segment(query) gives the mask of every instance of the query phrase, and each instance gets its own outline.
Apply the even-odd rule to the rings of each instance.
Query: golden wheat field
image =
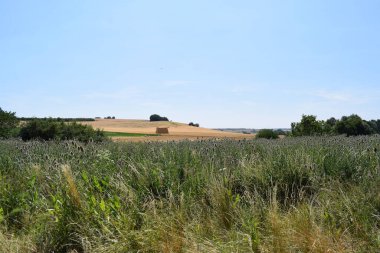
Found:
[[[92,127],[109,132],[131,133],[156,134],[156,127],[168,128],[170,134],[162,134],[158,136],[146,136],[132,137],[128,136],[118,137],[112,137],[113,140],[126,141],[158,141],[181,140],[187,139],[192,140],[198,139],[221,138],[219,139],[228,138],[237,139],[254,138],[254,134],[243,134],[216,130],[200,127],[194,127],[183,123],[162,121],[151,122],[147,120],[123,119],[97,119],[94,121],[80,122],[83,124],[91,125]]]

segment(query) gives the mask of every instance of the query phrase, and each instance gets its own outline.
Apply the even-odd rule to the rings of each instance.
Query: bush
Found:
[[[287,135],[287,132],[281,129],[276,129],[278,130],[273,131],[279,135]]]
[[[157,114],[154,114],[150,116],[150,121],[169,121],[167,117],[161,117],[161,116]]]
[[[199,127],[199,124],[197,123],[190,122],[188,125],[190,126]]]
[[[278,133],[271,129],[262,129],[256,134],[256,138],[274,139],[275,139],[279,138]]]
[[[17,128],[19,121],[15,115],[15,112],[11,112],[3,111],[0,107],[0,138],[9,138],[15,136],[17,131]]]
[[[71,140],[75,139],[84,142],[94,141],[98,142],[106,139],[104,132],[99,130],[95,130],[90,126],[86,125],[82,125],[75,122],[69,123],[59,122],[52,120],[32,120],[25,124],[21,129],[19,134],[21,138],[25,141],[34,139],[45,140]]]

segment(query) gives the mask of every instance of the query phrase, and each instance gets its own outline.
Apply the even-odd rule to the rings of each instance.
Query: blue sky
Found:
[[[300,120],[302,114],[312,114],[323,119],[356,113],[366,119],[380,118],[380,1],[337,0],[333,1],[322,0],[298,1],[282,0],[272,1],[238,0],[234,1],[198,0],[167,0],[79,1],[75,0],[55,1],[22,1],[0,0],[0,106],[4,110],[16,112],[18,116],[89,117],[112,115],[121,118],[147,118],[154,112],[180,122],[197,122],[206,127],[232,127],[265,128],[289,127],[291,122]]]

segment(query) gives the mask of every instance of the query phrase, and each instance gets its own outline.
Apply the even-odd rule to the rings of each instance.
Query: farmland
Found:
[[[74,141],[23,142],[18,140],[0,140],[0,252],[376,252],[380,250],[379,220],[380,214],[380,137],[375,135],[363,137],[302,137],[273,140],[234,140],[230,139],[168,142],[109,142],[84,144]]]
[[[119,135],[111,136],[113,140],[124,141],[150,141],[195,140],[199,139],[222,138],[239,139],[250,138],[254,138],[254,134],[245,134],[222,131],[199,127],[195,127],[185,124],[176,122],[162,121],[151,122],[146,120],[118,119],[97,119],[94,121],[85,121],[80,123],[91,126],[96,129],[100,129],[108,132],[129,133],[142,134],[138,136],[127,135],[123,136]],[[155,135],[157,127],[165,128],[169,128],[169,134]]]
[[[158,134],[150,134],[134,133],[118,132],[105,132],[105,136],[113,138],[116,137],[141,137],[154,136],[158,136]]]

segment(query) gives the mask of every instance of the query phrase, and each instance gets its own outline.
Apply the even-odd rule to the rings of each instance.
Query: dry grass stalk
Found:
[[[70,166],[66,165],[62,165],[62,170],[63,174],[68,186],[68,189],[69,195],[71,199],[75,206],[79,208],[81,207],[81,203],[80,196],[75,183]]]

